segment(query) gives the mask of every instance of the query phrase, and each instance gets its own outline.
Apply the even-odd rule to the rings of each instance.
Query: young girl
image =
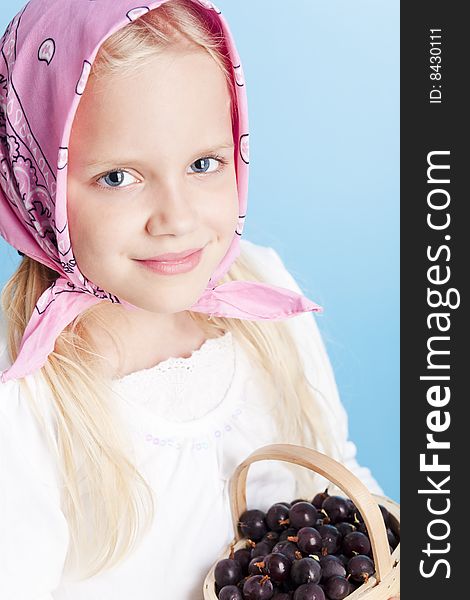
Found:
[[[0,85],[0,233],[24,258],[2,292],[3,317],[0,398],[0,598],[20,600],[111,600],[200,600],[205,574],[233,537],[227,485],[234,468],[258,447],[273,442],[296,443],[316,448],[343,462],[375,493],[383,493],[367,468],[357,465],[355,444],[348,440],[346,414],[339,399],[331,367],[312,312],[321,308],[305,297],[275,251],[242,239],[247,203],[249,133],[243,70],[230,31],[218,8],[205,0],[159,0],[140,7],[130,0],[31,0],[9,25],[1,40]],[[304,470],[270,461],[253,465],[248,482],[248,506],[265,510],[275,501],[310,498],[328,483]]]

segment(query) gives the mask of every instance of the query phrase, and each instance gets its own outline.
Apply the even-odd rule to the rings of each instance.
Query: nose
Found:
[[[160,183],[152,192],[152,196],[150,213],[146,225],[146,229],[152,236],[171,235],[184,235],[194,231],[198,223],[198,215],[195,204],[195,199],[192,199],[190,190],[181,183],[176,181]]]

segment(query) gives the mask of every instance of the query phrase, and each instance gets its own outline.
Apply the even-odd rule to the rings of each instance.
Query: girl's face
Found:
[[[75,257],[82,273],[96,285],[143,309],[159,313],[175,313],[189,308],[202,294],[212,274],[230,246],[238,221],[238,201],[229,95],[224,75],[216,63],[206,52],[197,50],[173,50],[156,57],[130,77],[113,76],[101,80],[91,79],[79,105],[73,125],[69,148],[67,198],[70,235]],[[135,260],[204,247],[200,262],[192,271],[174,275],[165,275],[152,272]]]

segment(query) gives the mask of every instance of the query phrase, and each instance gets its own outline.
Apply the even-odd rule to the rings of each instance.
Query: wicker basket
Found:
[[[400,512],[399,505],[391,499],[378,495],[372,495],[356,476],[341,464],[324,454],[309,448],[290,444],[274,444],[259,448],[237,467],[230,480],[230,500],[235,537],[233,541],[214,564],[205,579],[203,589],[205,600],[217,600],[214,571],[218,561],[229,556],[232,546],[235,550],[245,547],[246,539],[241,537],[238,526],[239,518],[247,508],[246,501],[246,481],[249,467],[254,462],[262,460],[280,460],[303,466],[323,476],[342,490],[356,505],[362,515],[368,530],[376,572],[367,581],[348,596],[346,600],[386,600],[399,594],[400,548],[400,543],[391,554],[382,515],[377,503],[386,507],[391,514],[391,528],[395,533],[400,534]]]

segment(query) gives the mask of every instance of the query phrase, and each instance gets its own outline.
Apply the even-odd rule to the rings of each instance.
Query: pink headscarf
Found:
[[[10,22],[0,42],[0,234],[16,249],[59,273],[57,280],[40,296],[24,333],[17,360],[0,375],[3,382],[33,373],[44,365],[60,333],[76,316],[93,305],[104,300],[121,304],[129,310],[139,308],[100,288],[82,275],[74,257],[68,228],[66,204],[68,145],[73,120],[99,47],[115,31],[167,1],[159,0],[142,5],[133,0],[32,0]],[[240,253],[240,241],[246,217],[249,155],[249,138],[246,91],[241,62],[227,23],[217,7],[207,0],[191,0],[204,8],[210,18],[220,21],[229,48],[236,85],[239,118],[236,130],[236,166],[239,203],[239,222],[229,249],[210,279],[204,292],[189,310],[217,316],[253,320],[279,320],[307,311],[322,311],[321,307],[300,294],[274,285],[247,281],[234,281],[217,286],[216,282],[224,276]]]

